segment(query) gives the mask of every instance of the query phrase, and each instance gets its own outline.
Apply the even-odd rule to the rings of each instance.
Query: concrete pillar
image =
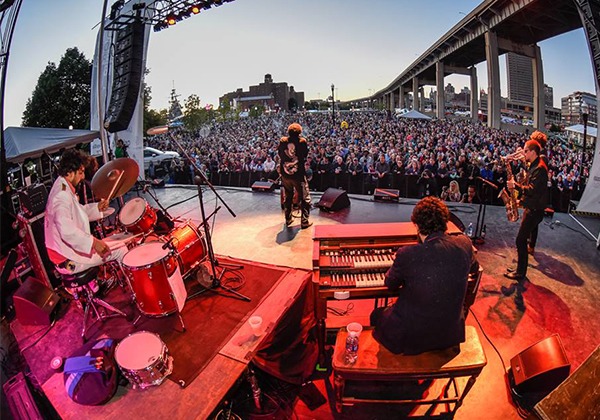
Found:
[[[389,93],[389,110],[393,113],[395,109],[395,96],[393,91]]]
[[[414,76],[412,80],[412,84],[413,102],[413,110],[419,111],[420,107],[418,92],[419,88],[419,82],[418,77]]]
[[[544,87],[543,66],[540,47],[537,45],[534,46],[534,58],[532,59],[533,75],[533,124],[536,129],[544,130],[545,124],[545,98]]]
[[[405,100],[405,96],[403,86],[400,86],[399,89],[399,108],[402,109],[406,107]]]
[[[437,88],[436,97],[436,117],[439,119],[443,119],[445,116],[445,103],[444,80],[444,63],[441,61],[436,61],[436,90]]]
[[[488,30],[485,34],[485,41],[487,66],[488,80],[488,126],[494,128],[500,128],[501,118],[500,112],[501,108],[500,81],[498,51],[498,41],[496,33]]]
[[[478,103],[479,96],[479,92],[477,74],[477,68],[473,65],[470,69],[470,85],[471,95],[470,102],[471,118],[473,122],[478,122],[479,101]]]

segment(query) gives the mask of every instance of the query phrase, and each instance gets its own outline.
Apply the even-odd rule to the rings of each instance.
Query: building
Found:
[[[575,91],[566,97],[561,98],[562,122],[567,126],[583,123],[582,113],[587,106],[588,120],[588,124],[596,125],[597,119],[597,102],[596,95],[586,92]]]
[[[264,82],[254,86],[250,86],[248,91],[244,91],[240,88],[233,92],[226,93],[219,98],[220,104],[227,104],[233,108],[242,111],[246,111],[250,109],[254,106],[262,106],[267,110],[275,110],[279,109],[283,110],[290,111],[304,107],[304,92],[296,92],[293,86],[288,86],[287,82],[273,82],[271,74],[266,74],[264,78]]]
[[[531,58],[514,53],[508,52],[506,56],[508,96],[509,101],[514,102],[522,102],[531,105],[533,102],[533,75],[532,62]]]

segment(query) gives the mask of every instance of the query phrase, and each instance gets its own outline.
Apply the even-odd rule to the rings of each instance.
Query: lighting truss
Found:
[[[142,19],[144,23],[152,24],[156,32],[167,28],[181,21],[210,8],[221,6],[222,4],[231,2],[235,0],[150,0],[146,1],[138,0],[130,0],[134,2],[128,12],[122,12],[123,4],[123,0],[116,0],[111,9],[112,15],[107,25],[105,26],[105,30],[119,30],[137,20]]]

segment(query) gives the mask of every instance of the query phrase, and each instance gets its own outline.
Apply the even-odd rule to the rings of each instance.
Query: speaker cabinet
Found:
[[[322,210],[333,212],[338,211],[345,208],[350,206],[350,201],[346,191],[340,189],[332,188],[328,188],[323,194],[316,206]]]
[[[28,278],[19,288],[15,293],[13,297],[13,301],[17,318],[23,325],[50,325],[53,319],[54,313],[58,305],[59,298],[56,293],[33,278]]]
[[[117,32],[115,46],[114,65],[112,91],[105,122],[105,126],[109,132],[117,132],[127,129],[133,115],[139,96],[143,72],[144,39],[145,31],[144,23],[140,20],[136,20]]]
[[[255,181],[252,185],[251,187],[252,191],[257,192],[272,192],[275,188],[275,183],[274,183],[270,181]]]
[[[388,202],[395,201],[399,201],[399,197],[400,195],[399,190],[394,189],[390,189],[376,188],[374,192],[374,200],[377,201]]]
[[[514,381],[515,390],[520,393],[547,393],[554,389],[569,376],[570,368],[570,364],[568,360],[562,343],[557,333],[534,344],[514,357],[510,361],[511,371]]]

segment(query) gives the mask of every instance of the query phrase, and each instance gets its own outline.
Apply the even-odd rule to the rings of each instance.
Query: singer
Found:
[[[45,213],[45,242],[50,260],[55,264],[58,272],[64,274],[74,274],[102,264],[107,261],[114,260],[121,261],[128,250],[125,245],[112,251],[105,242],[92,236],[90,230],[90,217],[97,219],[102,216],[101,212],[108,208],[108,200],[102,198],[99,202],[81,205],[75,190],[85,176],[85,166],[88,161],[87,155],[77,149],[68,149],[62,155],[58,169],[59,176],[54,183],[49,195]]]
[[[278,154],[280,158],[280,170],[283,188],[285,189],[285,198],[284,205],[285,221],[287,228],[293,223],[292,212],[292,207],[294,192],[295,189],[300,197],[301,215],[301,228],[306,229],[312,225],[309,219],[311,200],[308,183],[306,178],[305,163],[308,153],[307,139],[301,137],[302,129],[301,125],[297,123],[293,123],[288,128],[288,136],[281,138],[278,148]]]

